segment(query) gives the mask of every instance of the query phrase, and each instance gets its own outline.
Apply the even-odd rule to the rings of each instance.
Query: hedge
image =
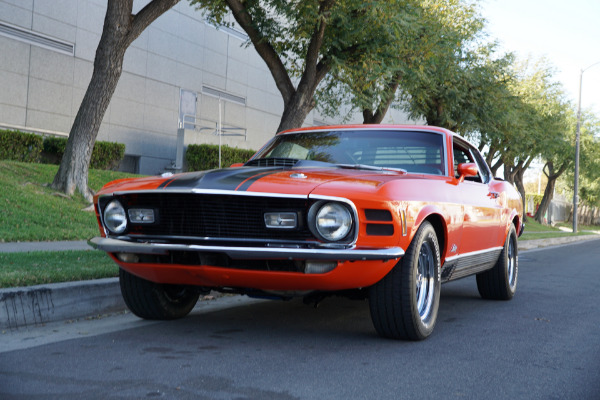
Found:
[[[96,141],[93,150],[90,163],[90,168],[94,169],[109,170],[116,169],[124,156],[125,148],[125,144],[116,143],[112,142]],[[66,146],[67,140],[66,138],[49,137],[44,140],[44,152],[45,159],[49,162],[59,164]]]
[[[43,146],[43,138],[38,135],[18,131],[6,130],[0,130],[0,159],[27,162],[39,162]]]
[[[67,138],[48,137],[44,138],[36,134],[5,130],[0,130],[0,159],[12,160],[28,162],[42,162],[54,164],[59,164],[66,148]],[[107,170],[112,169],[116,169],[124,156],[125,150],[124,144],[110,142],[96,141],[91,157],[90,168]]]
[[[196,145],[187,145],[185,157],[188,171],[196,171],[214,169],[219,167],[219,146],[206,144]],[[227,167],[235,163],[243,163],[249,160],[254,155],[255,151],[251,150],[234,148],[224,145],[221,148],[221,165]]]

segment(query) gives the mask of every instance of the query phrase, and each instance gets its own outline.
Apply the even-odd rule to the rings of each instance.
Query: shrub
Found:
[[[92,154],[90,164],[90,168],[94,169],[109,170],[115,170],[124,156],[125,148],[125,144],[110,142],[96,141]],[[59,164],[65,150],[67,139],[61,138],[49,137],[44,140],[44,159],[50,163]]]
[[[99,141],[101,142],[96,142],[91,157],[90,168],[106,170],[115,170],[119,165],[125,154],[125,145],[120,143]]]
[[[39,162],[43,144],[43,137],[34,134],[8,130],[0,130],[0,159],[28,162]]]
[[[203,144],[199,145],[188,145],[185,156],[188,171],[198,171],[218,168],[219,152],[219,145],[214,145]],[[222,166],[227,167],[235,163],[243,163],[249,160],[250,158],[256,152],[253,150],[233,148],[225,145],[221,147],[221,161]]]

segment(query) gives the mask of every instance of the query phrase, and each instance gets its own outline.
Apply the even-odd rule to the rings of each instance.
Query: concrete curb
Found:
[[[520,251],[561,245],[592,240],[596,240],[600,239],[600,235],[586,235],[584,236],[569,236],[554,238],[531,240],[520,240],[518,243],[518,250]]]
[[[96,280],[62,283],[5,289],[0,289],[0,329],[15,329],[52,322],[75,319],[125,310],[126,308],[120,292],[118,278],[105,278]]]

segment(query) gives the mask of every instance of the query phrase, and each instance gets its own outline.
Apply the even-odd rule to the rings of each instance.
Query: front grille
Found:
[[[304,223],[308,206],[308,199],[296,199],[253,196],[185,193],[134,193],[117,196],[125,208],[151,208],[155,210],[157,222],[150,224],[131,224],[130,235],[195,237],[217,239],[221,238],[262,239],[305,241],[314,238]],[[299,228],[291,230],[266,229],[264,221],[264,213],[269,211],[289,211],[298,213]]]

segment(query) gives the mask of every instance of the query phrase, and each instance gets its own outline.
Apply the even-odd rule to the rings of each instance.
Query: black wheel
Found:
[[[518,274],[518,251],[516,231],[513,224],[511,225],[505,243],[498,260],[493,268],[482,273],[477,274],[476,278],[478,290],[482,298],[486,299],[503,300],[510,300],[514,295],[516,290]]]
[[[422,340],[428,337],[433,331],[437,317],[441,285],[439,273],[440,269],[440,252],[438,242],[434,228],[429,222],[424,222],[417,232],[403,257],[393,269],[380,281],[370,288],[369,299],[371,317],[375,328],[379,335],[388,338],[410,340]]]
[[[130,311],[137,316],[144,319],[163,320],[175,319],[184,317],[193,309],[199,298],[199,292],[187,286],[159,284],[143,279],[131,274],[121,268],[119,273],[121,292],[125,302]]]

